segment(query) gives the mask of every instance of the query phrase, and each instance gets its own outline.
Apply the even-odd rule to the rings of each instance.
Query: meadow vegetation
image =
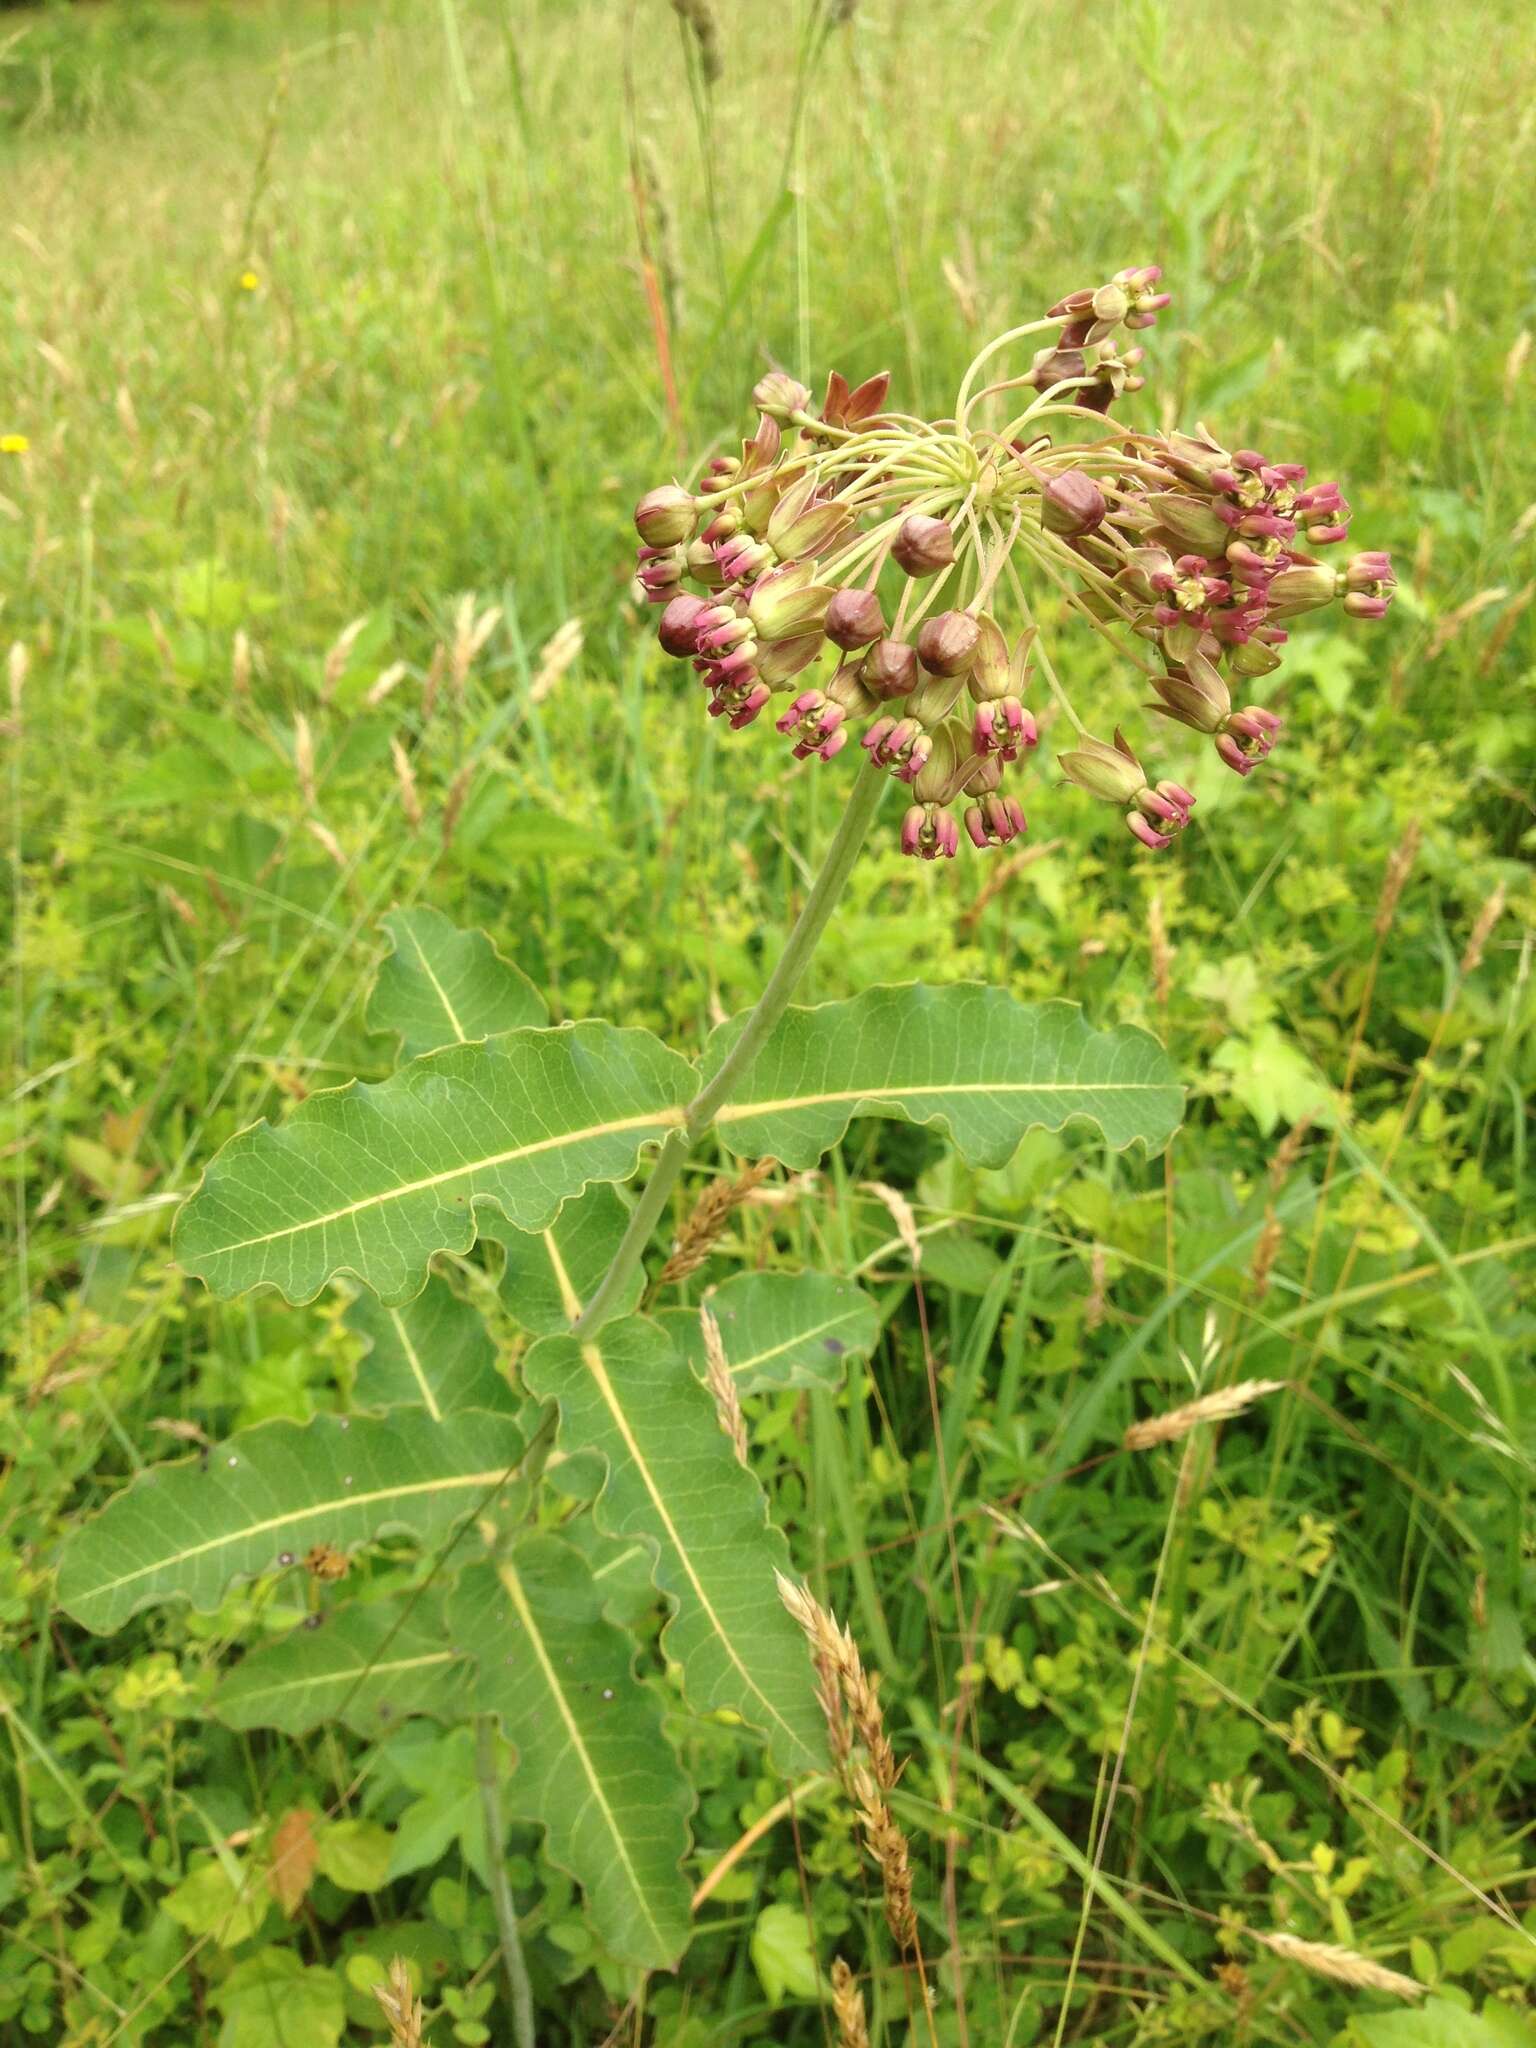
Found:
[[[1343,478],[1364,543],[1394,550],[1398,601],[1370,633],[1303,619],[1286,654],[1284,747],[1251,782],[1203,774],[1198,824],[1158,854],[1060,782],[1048,728],[1027,790],[1028,839],[933,868],[871,841],[806,1000],[904,980],[979,981],[1155,1033],[1190,1086],[1186,1124],[1160,1157],[1035,1131],[1003,1170],[968,1169],[931,1129],[863,1120],[815,1173],[696,1158],[658,1237],[692,1242],[654,1299],[691,1307],[738,1266],[855,1278],[877,1305],[879,1338],[842,1384],[749,1395],[740,1421],[797,1568],[876,1674],[931,2001],[892,1949],[867,1825],[824,1777],[789,1791],[754,1735],[687,1702],[662,1654],[653,1588],[591,1531],[579,1459],[546,1510],[614,1576],[612,1613],[645,1636],[640,1676],[693,1780],[694,1934],[678,1971],[645,1977],[611,1957],[537,1827],[512,1825],[505,1858],[543,2044],[920,2043],[1348,2043],[1350,2048],[1514,2048],[1536,2042],[1531,1483],[1536,698],[1536,53],[1519,4],[1021,7],[1015,0],[698,0],[160,6],[0,13],[0,648],[7,656],[9,1374],[0,1397],[0,2040],[312,2048],[388,2038],[387,1971],[401,1956],[437,2047],[513,2039],[474,1732],[413,1718],[379,1738],[231,1729],[209,1707],[242,1650],[347,1597],[391,1596],[432,1569],[430,1550],[387,1539],[328,1573],[245,1585],[211,1615],[171,1606],[98,1638],[55,1604],[62,1541],[137,1471],[260,1422],[347,1409],[365,1351],[349,1291],[219,1302],[170,1258],[171,1219],[220,1142],[394,1056],[365,1013],[392,906],[485,928],[565,1018],[647,1025],[686,1053],[758,994],[837,817],[836,777],[712,725],[631,593],[633,501],[658,478],[733,445],[763,371],[893,373],[893,404],[936,413],[982,339],[1125,264],[1160,262],[1175,293],[1129,422],[1212,426]],[[496,1245],[439,1268],[494,1316]],[[1080,634],[1088,701],[1106,657]],[[1160,773],[1195,758],[1171,727]]]

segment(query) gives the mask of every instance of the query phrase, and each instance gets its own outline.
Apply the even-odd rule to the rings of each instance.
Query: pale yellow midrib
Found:
[[[310,1507],[245,1526],[233,1534],[211,1539],[89,1589],[90,1598],[101,1599],[136,1580],[183,1565],[191,1560],[278,1529],[285,1529],[322,1515],[388,1500],[398,1500],[436,1491],[500,1484],[509,1470],[504,1465],[493,1470],[466,1475],[454,1475],[379,1489],[367,1494],[345,1494]]]
[[[442,1420],[442,1413],[433,1394],[417,1352],[408,1335],[404,1321],[397,1309],[389,1309],[389,1313],[413,1374],[421,1390],[424,1402],[431,1418],[435,1423]]]
[[[631,1129],[680,1127],[685,1120],[682,1108],[660,1108],[636,1117],[619,1119],[565,1133],[471,1161],[409,1183],[403,1183],[323,1215],[305,1218],[298,1222],[264,1234],[239,1240],[197,1253],[203,1261],[234,1252],[246,1251],[303,1232],[318,1229],[414,1194],[542,1152]]]
[[[410,933],[411,941],[423,971],[429,980],[440,1001],[459,1042],[464,1043],[469,1042],[452,1004],[434,971],[414,933]]]
[[[739,1362],[730,1365],[729,1369],[733,1375],[748,1371],[800,1344],[809,1342],[826,1332],[833,1330],[849,1319],[847,1315],[841,1314],[825,1320]]]
[[[800,1737],[765,1694],[740,1659],[731,1640],[697,1576],[689,1556],[616,1397],[596,1343],[582,1344],[582,1357],[595,1380],[672,1545],[716,1637],[752,1693],[760,1700],[767,1713],[800,1749],[803,1745]]]
[[[582,1305],[561,1255],[552,1229],[546,1229],[542,1235],[568,1321],[574,1323],[581,1314]]]
[[[526,1636],[531,1644],[570,1741],[578,1755],[592,1793],[602,1813],[630,1883],[631,1890],[660,1947],[666,1947],[665,1939],[647,1904],[645,1890],[629,1856],[627,1846],[548,1653],[534,1615],[524,1595],[519,1578],[511,1564],[503,1560],[498,1562],[498,1575],[517,1612]]]
[[[450,1650],[430,1653],[417,1657],[368,1664],[361,1674],[355,1671],[324,1673],[314,1677],[293,1679],[257,1688],[248,1696],[250,1700],[265,1701],[289,1692],[349,1684],[359,1684],[363,1678],[391,1675],[444,1663],[457,1661],[456,1653]]]
[[[1109,1092],[1149,1092],[1174,1084],[1151,1081],[1120,1083],[1097,1082],[985,1082],[971,1083],[936,1083],[900,1082],[724,1106],[715,1113],[716,1124],[798,1108],[864,1100],[872,1102],[912,1097],[1068,1093],[1094,1095]]]

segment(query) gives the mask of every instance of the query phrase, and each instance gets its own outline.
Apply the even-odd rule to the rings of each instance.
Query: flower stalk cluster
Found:
[[[1109,741],[1095,736],[1050,659],[1031,606],[1031,592],[1052,594],[1147,680],[1150,711],[1207,737],[1222,764],[1245,777],[1270,754],[1282,727],[1276,712],[1245,700],[1253,683],[1279,669],[1290,619],[1336,602],[1352,618],[1381,618],[1395,586],[1388,556],[1366,551],[1334,568],[1319,553],[1347,539],[1351,512],[1335,482],[1308,483],[1305,466],[1223,447],[1210,433],[1146,432],[1112,425],[1109,408],[1142,385],[1144,351],[1122,337],[1151,328],[1169,299],[1155,267],[1122,270],[1106,286],[1069,293],[1043,318],[996,338],[969,365],[950,417],[931,421],[888,410],[885,374],[854,387],[834,371],[818,410],[804,384],[775,371],[754,388],[760,423],[739,453],[715,456],[693,489],[674,482],[647,493],[636,508],[638,594],[660,607],[660,644],[697,673],[710,715],[739,730],[767,714],[798,759],[834,760],[853,740],[910,794],[899,830],[902,851],[922,859],[953,858],[964,835],[978,850],[1008,844],[1027,829],[1017,784],[1039,740],[1036,677],[1075,735],[1055,756],[1065,779],[1121,809],[1131,835],[1160,850],[1189,824],[1196,798],[1183,784],[1150,776],[1112,718]],[[1007,346],[1051,332],[1026,372],[982,385],[984,367]]]

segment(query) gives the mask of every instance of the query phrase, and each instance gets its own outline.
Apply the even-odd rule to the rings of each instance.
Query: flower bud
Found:
[[[1042,522],[1048,531],[1069,538],[1077,538],[1097,528],[1106,516],[1106,500],[1098,484],[1085,472],[1073,470],[1052,477],[1042,490]]]
[[[667,653],[681,659],[696,652],[698,624],[701,615],[711,609],[706,600],[687,594],[672,598],[663,612],[658,625],[658,639]]]
[[[753,389],[752,400],[764,416],[780,424],[786,423],[792,414],[804,410],[809,406],[811,395],[808,388],[783,372],[772,372],[760,379]]]
[[[807,478],[784,493],[772,510],[766,527],[766,540],[780,559],[787,560],[812,556],[830,546],[852,522],[854,514],[848,506],[829,501],[816,501],[813,479]]]
[[[893,559],[908,576],[925,577],[951,564],[955,555],[953,531],[946,520],[920,515],[910,515],[901,525],[892,548]]]
[[[860,670],[860,679],[873,696],[882,701],[903,697],[913,690],[918,680],[919,672],[915,650],[909,644],[889,638],[881,638],[869,649]]]
[[[642,540],[649,546],[670,547],[690,540],[698,523],[693,495],[677,485],[665,485],[648,492],[635,506],[634,521]]]
[[[924,622],[918,634],[917,653],[922,666],[933,675],[953,678],[965,674],[971,666],[980,638],[980,630],[974,615],[961,611],[949,611],[938,614]]]
[[[872,590],[852,588],[837,591],[830,601],[824,621],[825,634],[834,644],[848,652],[860,649],[881,638],[885,632],[885,622],[879,599]]]

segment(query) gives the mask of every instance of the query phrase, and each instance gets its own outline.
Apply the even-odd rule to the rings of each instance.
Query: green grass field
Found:
[[[750,1400],[752,1456],[798,1566],[881,1674],[932,2001],[893,1959],[852,1815],[823,1785],[790,1808],[757,1743],[685,1703],[660,1655],[649,1585],[621,1589],[694,1785],[694,1883],[770,1816],[708,1893],[680,1971],[644,1980],[601,1953],[573,1884],[522,1825],[508,1849],[543,2048],[842,2042],[824,1976],[841,1955],[860,1979],[876,2048],[1208,2042],[1470,2048],[1536,2044],[1533,1461],[1536,722],[1536,43],[1521,5],[1005,0],[713,0],[709,46],[661,0],[452,0],[174,7],[0,9],[0,655],[8,648],[8,1377],[0,1398],[0,2041],[324,2048],[388,2038],[372,1988],[397,1953],[416,1970],[433,2047],[513,2040],[467,1730],[411,1720],[383,1739],[229,1732],[207,1713],[220,1670],[328,1591],[247,1586],[210,1617],[172,1607],[97,1639],[54,1608],[61,1538],[138,1469],[260,1421],[336,1408],[359,1352],[337,1288],[308,1308],[217,1302],[170,1261],[170,1219],[219,1142],[390,1055],[361,1019],[390,905],[427,905],[491,932],[566,1017],[649,1025],[686,1052],[758,992],[837,814],[842,773],[710,724],[630,596],[635,497],[738,441],[759,375],[893,372],[893,403],[941,413],[980,342],[1126,263],[1161,262],[1175,296],[1126,419],[1211,427],[1344,480],[1361,546],[1392,548],[1402,587],[1382,626],[1302,621],[1285,665],[1285,744],[1251,782],[1204,775],[1199,828],[1156,857],[1047,769],[1032,778],[1027,858],[903,862],[883,828],[810,989],[816,1001],[886,980],[981,980],[1154,1030],[1190,1081],[1188,1122],[1162,1159],[1035,1133],[1003,1172],[966,1170],[930,1129],[863,1120],[814,1178],[776,1176],[674,1298],[692,1303],[735,1262],[856,1275],[880,1305],[881,1343],[841,1391]],[[1285,1383],[1221,1428],[1127,1450],[1129,1424],[1252,1379]],[[276,1829],[309,1813],[322,1861],[290,1914],[266,1882]],[[398,1544],[352,1565],[386,1591],[417,1570]],[[893,1211],[871,1182],[907,1198],[924,1250],[918,1276]],[[1087,692],[1133,701],[1088,640]],[[715,1170],[687,1182],[669,1236]]]

